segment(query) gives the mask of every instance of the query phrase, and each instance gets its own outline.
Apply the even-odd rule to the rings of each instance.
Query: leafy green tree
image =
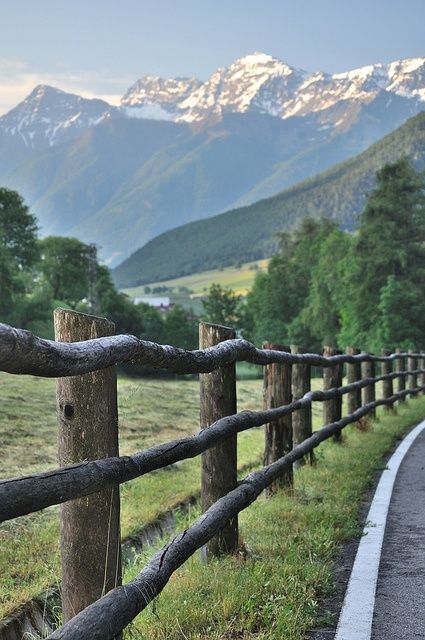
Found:
[[[241,300],[241,296],[237,295],[230,289],[224,288],[219,284],[212,284],[209,290],[207,299],[202,301],[203,309],[203,318],[208,322],[225,325],[234,326],[238,325],[238,308]]]
[[[166,342],[175,346],[186,349],[193,349],[197,348],[199,343],[198,330],[198,324],[196,319],[190,312],[189,314],[179,305],[175,305],[165,317],[164,322],[164,334]]]
[[[258,344],[265,340],[284,343],[295,342],[309,348],[320,345],[324,328],[315,326],[311,314],[322,320],[324,304],[319,290],[320,278],[318,265],[321,261],[321,271],[330,270],[324,247],[337,236],[338,230],[333,221],[305,218],[300,225],[291,235],[285,233],[279,235],[279,253],[271,259],[267,272],[257,274],[253,287],[246,300],[246,307],[242,314],[243,334]],[[326,331],[332,331],[328,324],[335,324],[335,311],[333,307],[327,311],[328,317]],[[316,277],[314,295],[309,295]],[[327,277],[327,286],[331,286],[331,276]]]
[[[74,238],[66,237],[49,236],[39,241],[41,258],[39,268],[43,281],[50,285],[54,300],[65,301],[70,305],[75,308],[80,301],[87,297],[89,285],[88,280],[90,248],[82,242]]]
[[[2,320],[8,322],[15,322],[20,320],[16,309],[18,301],[22,299],[32,280],[29,274],[38,257],[37,234],[37,226],[35,217],[29,211],[22,198],[17,192],[4,188],[0,188],[0,311]]]
[[[319,350],[326,344],[336,347],[341,328],[343,307],[345,301],[346,281],[350,271],[350,252],[352,241],[351,235],[334,226],[326,237],[322,238],[317,249],[317,259],[315,267],[312,271],[310,284],[304,307],[299,316],[306,330],[309,343],[315,350]],[[295,335],[291,335],[291,340],[297,342]],[[298,344],[304,344],[298,340]]]
[[[29,211],[22,198],[17,192],[4,188],[0,188],[0,245],[2,253],[7,252],[9,258],[15,267],[22,269],[32,266],[38,258],[37,235],[37,227],[36,218]]]
[[[422,286],[412,282],[402,282],[393,275],[389,275],[384,287],[380,290],[379,304],[380,320],[378,325],[376,349],[382,346],[393,349],[397,347],[405,349],[420,347],[424,344],[425,334],[423,327],[423,320],[425,316],[425,300]]]
[[[423,174],[417,172],[406,158],[385,166],[377,174],[376,186],[369,196],[361,218],[359,231],[353,247],[352,271],[348,287],[341,333],[341,341],[375,349],[383,337],[380,328],[382,322],[389,322],[382,315],[388,307],[388,295],[392,300],[400,294],[400,285],[412,294],[416,287],[417,296],[403,311],[411,329],[406,328],[405,338],[410,339],[417,334],[414,324],[418,309],[421,305],[422,293],[419,287],[425,280],[425,183]],[[394,280],[387,280],[392,275]]]

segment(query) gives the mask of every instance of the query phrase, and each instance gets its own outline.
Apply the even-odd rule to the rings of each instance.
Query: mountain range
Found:
[[[423,109],[425,102],[425,58],[399,60],[389,64],[376,64],[343,73],[306,73],[264,53],[254,53],[237,60],[227,68],[219,69],[205,82],[192,78],[165,79],[147,75],[133,83],[117,107],[100,100],[82,98],[45,85],[37,86],[26,99],[0,118],[0,183],[19,190],[38,217],[42,234],[72,235],[100,246],[101,255],[110,265],[116,265],[149,240],[174,227],[248,204],[272,195],[359,153]]]
[[[336,220],[343,228],[350,230],[355,228],[367,194],[374,186],[375,172],[386,163],[393,162],[404,156],[409,157],[418,170],[425,169],[425,112],[421,112],[358,156],[336,165],[322,173],[273,196],[250,205],[226,212],[208,219],[190,223],[164,233],[147,243],[112,271],[117,286],[124,288],[173,278],[208,269],[212,269],[271,256],[277,250],[278,232],[290,230],[303,216],[326,217]]]

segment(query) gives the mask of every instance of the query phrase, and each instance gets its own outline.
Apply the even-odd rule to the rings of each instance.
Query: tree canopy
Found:
[[[372,350],[425,345],[425,301],[423,284],[425,280],[425,184],[424,175],[416,171],[408,159],[404,158],[384,166],[377,174],[375,187],[369,195],[361,217],[358,232],[351,234],[342,231],[333,223],[327,220],[304,219],[292,235],[282,235],[278,255],[271,259],[267,273],[258,274],[252,290],[246,299],[243,327],[244,334],[259,343],[263,340],[297,343],[317,351],[325,344],[343,347],[349,344]]]

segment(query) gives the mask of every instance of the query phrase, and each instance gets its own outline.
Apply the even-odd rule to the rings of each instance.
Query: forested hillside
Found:
[[[306,216],[332,218],[348,231],[355,228],[367,194],[373,188],[375,172],[386,163],[394,161],[403,156],[410,157],[416,169],[425,166],[425,113],[422,112],[359,155],[334,167],[312,179],[307,180],[274,196],[255,203],[250,206],[235,209],[208,219],[187,224],[160,235],[138,250],[113,271],[113,277],[118,286],[127,287],[184,275],[241,261],[248,261],[270,256],[277,250],[277,232],[290,229]]]

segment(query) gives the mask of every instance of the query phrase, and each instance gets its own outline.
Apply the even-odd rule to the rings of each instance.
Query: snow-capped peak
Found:
[[[268,54],[256,51],[240,57],[227,67],[218,69],[204,82],[191,77],[164,78],[153,75],[145,75],[134,83],[124,95],[119,108],[112,107],[102,100],[89,100],[47,85],[37,85],[24,101],[0,118],[0,131],[19,138],[29,147],[51,146],[76,135],[81,130],[95,125],[114,115],[189,123],[220,118],[227,113],[260,113],[284,119],[294,116],[320,114],[321,124],[327,127],[342,126],[350,118],[348,104],[359,105],[371,102],[380,94],[398,95],[412,100],[412,110],[420,110],[415,104],[425,100],[425,58],[410,58],[386,64],[378,63],[331,75],[322,71],[310,73],[297,69]],[[330,112],[338,110],[338,118]]]
[[[278,59],[268,54],[260,52],[255,52],[239,58],[233,62],[228,69],[244,67],[251,70],[252,68],[256,73],[261,69],[268,69],[275,73],[280,73],[283,75],[288,75],[296,71],[295,69]]]
[[[69,93],[48,85],[37,85],[29,95],[13,109],[0,118],[0,130],[13,136],[19,136],[27,147],[34,148],[42,148],[56,144],[74,136],[76,131],[96,125],[104,119],[114,108],[100,99],[87,99],[77,95]]]
[[[389,64],[373,64],[333,75],[322,71],[310,73],[297,69],[268,54],[257,51],[239,58],[227,67],[218,69],[203,83],[193,79],[183,79],[167,80],[150,76],[140,79],[125,95],[122,102],[127,114],[139,117],[151,117],[187,122],[199,121],[213,117],[219,118],[226,113],[258,112],[283,118],[323,111],[342,101],[368,102],[374,99],[381,90],[412,98],[425,99],[424,58],[402,60]]]
[[[162,78],[158,76],[145,75],[134,83],[128,90],[121,100],[121,107],[123,112],[130,117],[134,117],[169,120],[173,120],[177,118],[179,114],[179,106],[182,101],[192,93],[202,83],[195,78]]]

